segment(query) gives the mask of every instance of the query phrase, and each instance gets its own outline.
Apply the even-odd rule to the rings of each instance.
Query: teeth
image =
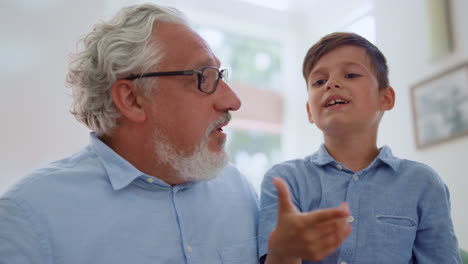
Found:
[[[346,103],[345,100],[341,99],[334,99],[336,100],[331,100],[328,104],[328,106],[331,106],[336,104],[339,103],[345,104]]]

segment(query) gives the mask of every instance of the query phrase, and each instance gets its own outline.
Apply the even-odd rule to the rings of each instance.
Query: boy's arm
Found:
[[[278,177],[272,180],[277,190],[277,222],[268,240],[268,252],[265,263],[269,264],[282,263],[294,264],[301,263],[301,259],[316,261],[323,259],[337,248],[351,232],[351,228],[345,219],[350,215],[346,204],[344,204],[338,208],[324,209],[306,213],[300,213],[290,199],[290,197],[287,185],[281,178]]]
[[[413,253],[418,263],[430,264],[445,263],[453,263],[455,264],[462,263],[459,251],[457,239],[454,232],[450,211],[450,198],[448,189],[442,182],[440,185],[436,185],[434,190],[423,198],[430,198],[428,199],[423,199],[421,203],[421,214],[416,237],[413,249]]]

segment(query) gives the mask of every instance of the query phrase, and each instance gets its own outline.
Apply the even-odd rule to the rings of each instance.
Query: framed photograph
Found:
[[[411,87],[411,95],[414,125],[415,137],[416,144],[418,148],[422,148],[463,136],[468,134],[468,63],[465,63],[433,77],[416,84]]]

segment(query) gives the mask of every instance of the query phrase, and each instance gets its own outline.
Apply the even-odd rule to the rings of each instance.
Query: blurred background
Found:
[[[385,114],[380,127],[378,145],[389,145],[396,156],[427,163],[438,172],[451,191],[452,215],[461,247],[468,250],[468,211],[465,204],[468,200],[468,176],[464,167],[468,162],[468,135],[419,148],[415,139],[414,102],[425,103],[423,99],[412,100],[411,91],[423,81],[468,61],[468,1],[458,0],[326,0],[198,0],[161,0],[152,2],[177,7],[188,16],[195,28],[210,44],[225,68],[230,70],[229,84],[235,89],[243,102],[242,109],[234,114],[234,118],[228,128],[228,148],[232,160],[250,180],[258,192],[264,172],[274,164],[289,159],[303,157],[315,151],[323,141],[320,131],[308,123],[305,109],[306,87],[301,73],[303,57],[308,48],[325,34],[335,31],[352,31],[360,34],[376,44],[387,57],[390,70],[390,81],[396,92],[396,104],[393,110]],[[0,82],[1,86],[0,107],[1,120],[0,139],[0,193],[21,176],[41,166],[79,150],[88,143],[88,129],[77,122],[69,112],[70,90],[64,86],[70,53],[76,52],[78,40],[91,30],[97,21],[108,19],[123,6],[151,1],[123,0],[40,0],[2,0],[0,4]],[[460,122],[468,124],[468,112],[458,116]],[[467,109],[468,99],[461,99],[459,109]],[[456,102],[451,96],[446,97],[446,103]],[[442,118],[439,125],[445,127]],[[426,116],[433,119],[437,114]]]

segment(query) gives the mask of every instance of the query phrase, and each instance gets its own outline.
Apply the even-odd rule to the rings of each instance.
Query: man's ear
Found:
[[[314,123],[311,112],[310,107],[308,102],[306,102],[306,108],[308,116],[308,119],[311,124],[312,124]]]
[[[381,103],[380,102],[381,107],[381,110],[385,111],[390,110],[394,107],[395,101],[395,92],[391,85],[380,91],[380,97]]]
[[[111,89],[111,94],[114,104],[123,116],[128,119],[134,122],[142,122],[146,120],[146,114],[142,105],[142,97],[137,86],[131,81],[125,80],[117,80],[113,85]]]

